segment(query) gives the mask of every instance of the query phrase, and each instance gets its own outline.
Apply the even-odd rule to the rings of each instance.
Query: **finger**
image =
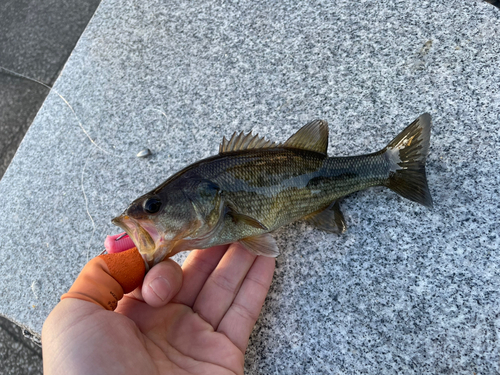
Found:
[[[173,301],[192,307],[197,297],[206,281],[217,265],[229,246],[227,245],[223,245],[207,249],[190,251],[191,252],[184,262],[182,267],[183,273],[183,284],[178,294],[174,297]]]
[[[231,305],[248,271],[252,265],[256,256],[245,249],[238,243],[233,243],[229,248],[220,261],[216,268],[209,277],[206,282],[195,301],[192,309],[217,330],[219,323]]]
[[[141,290],[142,299],[149,305],[153,307],[158,307],[166,305],[178,292],[180,290],[182,283],[182,269],[175,261],[168,259],[154,266],[145,276]],[[137,294],[133,296],[137,298]]]
[[[219,324],[217,331],[226,335],[241,351],[244,355],[250,335],[258,318],[271,284],[275,267],[275,258],[259,256],[255,260],[252,266],[246,276],[231,306]]]

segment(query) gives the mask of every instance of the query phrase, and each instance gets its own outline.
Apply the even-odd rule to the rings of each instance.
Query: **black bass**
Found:
[[[250,134],[234,134],[229,141],[224,138],[219,148],[219,154],[197,162],[176,173],[155,189],[137,199],[112,222],[127,232],[148,264],[152,266],[165,258],[184,250],[201,249],[237,241],[254,254],[276,257],[279,252],[275,241],[269,232],[296,220],[303,219],[320,229],[341,234],[347,227],[339,205],[339,199],[351,193],[374,186],[386,186],[406,198],[429,207],[433,204],[426,180],[425,163],[429,148],[431,117],[427,112],[417,119],[380,151],[366,155],[347,157],[327,157],[328,127],[326,121],[316,120],[308,123],[281,145]]]

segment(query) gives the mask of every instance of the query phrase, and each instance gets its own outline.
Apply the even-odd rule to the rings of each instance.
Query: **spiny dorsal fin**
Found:
[[[287,140],[283,145],[283,147],[293,148],[318,152],[326,155],[328,146],[328,125],[326,121],[320,120],[313,120],[304,126]]]
[[[219,153],[222,154],[228,152],[244,150],[253,149],[270,148],[277,147],[280,145],[268,140],[264,138],[259,136],[258,134],[254,136],[251,132],[246,135],[242,132],[238,134],[234,132],[229,141],[224,137],[222,142],[219,147]]]

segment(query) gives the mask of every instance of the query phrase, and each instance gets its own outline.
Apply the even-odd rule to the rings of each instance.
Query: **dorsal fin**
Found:
[[[320,120],[313,120],[304,126],[287,140],[282,146],[285,147],[313,151],[327,155],[328,141],[328,125],[326,121]]]
[[[264,138],[259,136],[258,134],[254,136],[251,132],[246,135],[242,132],[238,134],[234,132],[229,141],[224,137],[222,142],[219,147],[219,153],[222,154],[228,152],[244,150],[253,149],[257,149],[278,147],[280,145],[268,140]]]

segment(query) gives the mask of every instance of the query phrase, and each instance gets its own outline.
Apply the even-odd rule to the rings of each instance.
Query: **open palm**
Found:
[[[258,317],[271,282],[274,269],[274,259],[255,256],[236,244],[191,252],[181,270],[174,261],[166,261],[157,265],[147,274],[142,287],[122,298],[115,312],[105,310],[94,304],[74,299],[65,299],[54,309],[44,326],[43,338],[44,354],[44,368],[46,373],[125,374],[243,374],[244,355],[250,334]]]

